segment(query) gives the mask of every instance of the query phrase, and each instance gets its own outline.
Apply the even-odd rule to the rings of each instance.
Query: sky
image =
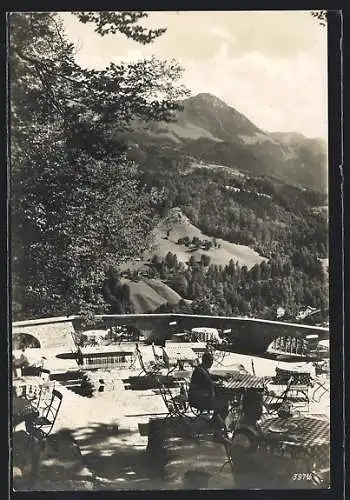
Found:
[[[144,46],[132,41],[120,34],[102,37],[93,31],[93,25],[80,23],[71,13],[61,13],[68,37],[78,48],[76,61],[84,67],[102,69],[111,62],[133,61],[154,55],[159,59],[176,59],[184,69],[183,82],[194,95],[205,91],[220,98],[243,114],[259,127],[268,132],[297,132],[309,137],[327,137],[327,30],[307,11],[164,11],[149,13],[149,18],[140,22],[146,27],[167,28],[167,32],[150,45]]]

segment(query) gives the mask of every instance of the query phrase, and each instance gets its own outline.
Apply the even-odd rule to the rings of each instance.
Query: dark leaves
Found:
[[[148,17],[148,14],[144,12],[126,11],[122,12],[76,12],[72,13],[84,24],[89,23],[95,24],[94,30],[102,36],[120,33],[135,41],[145,45],[151,43],[156,39],[166,32],[165,28],[158,29],[154,30],[145,28],[138,24],[137,23],[140,19]]]

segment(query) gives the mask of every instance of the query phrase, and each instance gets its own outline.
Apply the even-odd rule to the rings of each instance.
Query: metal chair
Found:
[[[182,393],[175,395],[171,389],[166,387],[165,387],[163,383],[160,387],[159,391],[161,395],[168,412],[163,421],[163,426],[165,429],[168,423],[172,426],[176,428],[176,427],[181,429],[181,433],[186,428],[186,434],[193,437],[193,429],[192,424],[195,418],[188,413],[189,407],[187,395],[182,392]]]
[[[34,383],[30,382],[30,383],[23,386],[23,392],[22,396],[34,406],[34,407],[38,407],[40,403],[42,390],[42,386],[36,383]]]
[[[310,405],[309,389],[311,385],[311,380],[305,380],[305,382],[301,379],[295,376],[292,376],[292,380],[290,386],[289,384],[289,389],[287,397],[292,404],[295,409],[301,410],[305,409],[309,413]]]
[[[58,391],[53,388],[51,399],[49,404],[40,409],[38,408],[40,412],[39,416],[30,421],[26,422],[26,430],[29,436],[30,440],[31,466],[30,479],[31,477],[31,486],[34,486],[38,476],[40,465],[40,458],[41,452],[45,447],[48,440],[56,451],[57,449],[57,444],[52,438],[51,433],[61,406],[63,395]]]
[[[160,386],[160,393],[162,397],[163,401],[166,406],[168,410],[168,414],[165,418],[172,417],[186,417],[186,414],[189,408],[188,400],[185,394],[181,394],[175,395],[171,389],[167,387],[166,388],[164,384]]]
[[[48,404],[44,404],[44,406],[40,408],[40,405],[38,408],[40,415],[30,422],[28,426],[27,431],[31,437],[36,438],[41,442],[45,441],[51,433],[54,425],[61,406],[63,397],[61,393],[53,388],[51,398]]]
[[[154,343],[152,341],[151,347],[152,345],[152,350],[154,357],[155,361],[158,362],[163,362],[163,360],[162,356],[157,353],[155,347]]]
[[[193,437],[198,437],[201,432],[193,432],[195,428],[194,425],[201,421],[204,423],[211,425],[213,423],[214,411],[209,409],[200,409],[192,406],[188,399],[188,384],[186,380],[182,380],[180,383],[180,393],[175,396],[170,388],[166,388],[163,384],[160,389],[160,393],[168,411],[168,413],[164,420],[164,424],[169,418],[173,417],[173,421],[180,425],[182,424],[186,425],[190,435]]]
[[[221,436],[221,432],[214,426],[217,422],[217,414],[213,408],[208,408],[200,406],[195,405],[189,401],[188,404],[188,411],[193,422],[200,421],[204,422],[207,424],[209,424],[213,431],[214,435]],[[189,385],[187,381],[184,381],[184,386],[186,387],[187,399],[189,392]]]
[[[141,372],[139,374],[140,377],[142,374],[149,375],[155,375],[159,374],[160,370],[164,367],[162,363],[158,362],[150,363],[148,367],[147,368],[143,360],[142,354],[138,346],[138,344],[136,344],[136,355],[139,362],[141,368]]]
[[[318,404],[326,393],[329,393],[329,385],[328,388],[320,377],[316,377],[314,380],[314,390],[312,396],[312,400]],[[319,394],[316,398],[317,393],[321,393]]]
[[[216,365],[223,366],[223,362],[226,356],[227,356],[227,352],[222,350],[215,350],[214,346],[213,348],[212,346],[211,352],[213,356],[214,360],[214,362]]]
[[[30,401],[33,406],[38,407],[42,401],[44,396],[51,395],[51,390],[55,383],[54,381],[50,381],[50,370],[42,368],[40,368],[40,381],[32,380],[28,383],[23,386],[23,391],[22,396],[29,401]]]
[[[287,383],[285,390],[279,395],[274,394],[268,391],[264,399],[263,406],[268,414],[273,414],[277,413],[279,409],[288,403],[292,405],[293,409],[299,410],[304,408],[309,411],[310,398],[309,397],[309,389],[311,382],[301,383],[297,376],[291,375]]]
[[[268,415],[276,414],[279,408],[281,408],[286,402],[288,398],[289,389],[293,380],[291,376],[288,381],[285,390],[281,394],[277,395],[272,391],[268,390],[267,386],[265,386],[265,395],[263,399],[263,407],[266,413],[270,414]]]

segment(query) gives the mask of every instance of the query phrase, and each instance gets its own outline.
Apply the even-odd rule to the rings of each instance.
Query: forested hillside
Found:
[[[323,258],[328,255],[328,226],[327,213],[316,209],[328,203],[326,195],[316,191],[297,188],[272,178],[264,177],[250,177],[229,172],[225,169],[189,168],[191,160],[177,162],[175,158],[169,159],[153,157],[142,165],[144,182],[157,187],[163,194],[164,203],[160,208],[161,213],[173,207],[180,207],[193,223],[209,236],[220,237],[232,242],[250,246],[264,256],[269,257],[279,254],[284,255],[304,247],[316,257]]]
[[[166,194],[165,210],[174,205],[179,206],[194,224],[210,236],[250,246],[268,259],[250,269],[234,261],[225,266],[213,265],[204,259],[189,259],[189,266],[185,268],[180,262],[173,262],[169,268],[170,257],[153,266],[156,273],[184,297],[193,300],[191,311],[204,314],[249,314],[259,317],[275,317],[277,308],[281,306],[286,309],[285,318],[294,319],[298,311],[308,305],[320,309],[326,321],[328,308],[328,274],[321,261],[328,257],[328,226],[327,211],[317,209],[326,203],[325,195],[316,191],[296,188],[273,179],[236,175],[221,169],[194,168],[189,170],[182,162],[178,167],[174,161],[161,172],[147,170],[145,177]],[[186,303],[183,308],[188,311],[189,307]]]
[[[326,322],[328,314],[328,269],[323,265],[328,255],[328,225],[325,195],[316,191],[296,188],[271,178],[250,177],[221,169],[211,169],[204,166],[191,166],[191,162],[180,161],[153,156],[151,161],[142,164],[143,180],[162,194],[163,202],[157,207],[163,219],[169,221],[164,225],[162,236],[165,241],[175,241],[181,229],[176,217],[185,212],[192,224],[199,228],[213,239],[203,241],[197,237],[189,238],[185,229],[182,236],[163,259],[156,254],[145,267],[140,263],[147,276],[163,281],[182,296],[192,302],[162,305],[157,312],[178,312],[202,314],[247,315],[264,318],[276,319],[277,309],[281,307],[285,310],[282,318],[295,321],[299,311],[308,306],[319,309],[319,322]],[[249,268],[234,259],[221,265],[215,264],[216,255],[220,253],[219,239],[242,244],[255,249],[266,259]],[[138,274],[136,270],[129,275],[138,281]]]

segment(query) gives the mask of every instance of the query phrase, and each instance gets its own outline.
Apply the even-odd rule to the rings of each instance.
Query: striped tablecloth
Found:
[[[261,440],[261,448],[273,455],[284,456],[288,456],[305,460],[307,471],[318,470],[329,470],[330,464],[330,429],[329,420],[307,417],[291,417],[287,419],[273,418],[267,420],[261,424],[261,429],[263,436]],[[276,432],[279,428],[281,432]]]
[[[219,391],[228,392],[232,391],[233,392],[238,390],[257,389],[264,389],[264,379],[250,374],[235,374],[227,380],[222,381],[221,383],[217,384]]]

